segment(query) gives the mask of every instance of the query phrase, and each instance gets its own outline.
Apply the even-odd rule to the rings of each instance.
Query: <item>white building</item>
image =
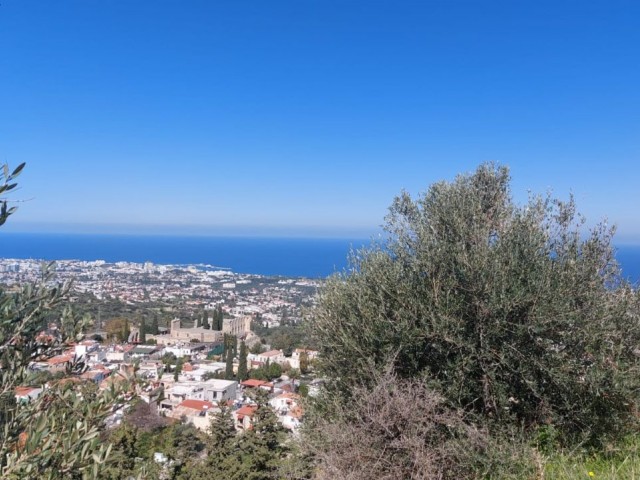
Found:
[[[129,361],[131,355],[127,352],[121,351],[110,351],[106,353],[106,360],[107,360],[111,362],[125,362]]]
[[[300,395],[286,392],[271,399],[269,402],[274,409],[278,417],[278,421],[287,429],[295,431],[300,426],[303,414],[303,410],[299,404],[300,400]]]
[[[171,346],[166,346],[164,349],[164,354],[171,353],[178,358],[189,356],[191,357],[202,351],[203,349],[202,345],[192,344],[178,344]]]
[[[204,397],[203,399],[214,403],[219,402],[234,401],[236,398],[238,385],[236,381],[214,379],[210,379],[203,383],[204,385]]]
[[[204,382],[180,382],[175,384],[167,390],[166,395],[167,399],[173,402],[181,402],[185,400],[195,400],[212,402],[213,403],[236,400],[237,382],[226,380],[211,379]]]
[[[259,362],[263,364],[269,363],[277,363],[283,365],[287,360],[282,350],[270,350],[272,351],[265,352],[258,354],[249,354],[247,357],[249,361],[254,361]]]

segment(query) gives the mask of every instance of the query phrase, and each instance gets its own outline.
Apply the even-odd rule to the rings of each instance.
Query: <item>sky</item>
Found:
[[[21,200],[18,212],[4,228],[8,231],[339,236],[369,236],[381,225],[394,196],[404,190],[418,196],[434,182],[472,171],[482,162],[495,161],[511,167],[513,197],[524,203],[529,191],[567,198],[571,192],[590,223],[604,218],[618,226],[618,242],[640,243],[640,211],[637,207],[640,160],[640,1],[520,1],[232,0],[67,0],[63,1],[3,0],[0,5],[0,162],[27,164],[13,198]]]

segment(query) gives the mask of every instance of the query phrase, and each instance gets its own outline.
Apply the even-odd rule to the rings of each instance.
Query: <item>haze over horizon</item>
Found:
[[[640,168],[640,70],[638,62],[640,4],[636,2],[488,2],[303,2],[113,1],[109,2],[6,0],[0,6],[0,162],[27,164],[14,198],[25,200],[5,231],[93,233],[368,237],[378,232],[391,201],[403,188],[415,196],[434,182],[473,170],[486,160],[510,166],[514,198],[524,203],[529,191],[566,198],[573,191],[579,209],[592,224],[604,218],[618,225],[618,243],[640,243],[640,213],[635,204]]]

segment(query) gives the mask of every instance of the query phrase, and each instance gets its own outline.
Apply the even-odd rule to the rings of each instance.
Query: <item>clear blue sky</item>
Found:
[[[473,170],[481,161],[494,160],[511,166],[515,197],[524,201],[528,190],[566,196],[572,190],[582,211],[592,221],[605,216],[619,225],[619,241],[640,241],[639,175],[640,171],[640,1],[425,1],[325,0],[257,1],[70,0],[60,1],[2,0],[0,7],[0,160],[14,165],[27,161],[18,198],[28,199],[7,229],[130,232],[367,235],[379,226],[393,197],[403,188],[416,195],[433,182]]]

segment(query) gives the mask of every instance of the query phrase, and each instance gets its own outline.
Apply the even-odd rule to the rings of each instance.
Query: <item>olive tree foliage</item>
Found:
[[[416,200],[404,192],[392,202],[385,226],[389,239],[371,248],[352,253],[349,271],[331,277],[322,291],[311,327],[320,347],[319,371],[329,378],[327,394],[349,399],[355,385],[374,385],[373,378],[367,372],[384,369],[390,361],[399,378],[424,377],[450,404],[495,425],[516,424],[530,430],[544,424],[556,430],[563,442],[598,442],[624,433],[631,423],[640,380],[637,348],[640,344],[636,293],[621,280],[612,245],[613,229],[601,224],[585,232],[585,221],[576,211],[573,199],[563,202],[547,196],[533,196],[521,207],[511,199],[508,168],[484,163],[472,174],[458,176],[453,182],[438,182]]]
[[[70,285],[56,285],[53,280],[53,265],[43,265],[41,279],[38,283],[0,289],[0,395],[2,407],[0,429],[0,477],[8,479],[37,478],[42,479],[73,479],[96,478],[107,461],[110,447],[99,440],[99,434],[104,428],[104,421],[114,401],[120,393],[115,388],[100,393],[95,386],[62,381],[49,385],[38,398],[25,403],[16,403],[14,394],[17,386],[43,387],[35,382],[37,377],[30,368],[32,362],[45,360],[61,353],[68,347],[68,343],[80,339],[80,333],[88,320],[77,318],[68,307],[62,309],[62,316],[53,317],[52,310],[64,306]],[[22,165],[12,172],[5,167],[0,174],[0,194],[13,190],[15,177],[22,171]],[[65,375],[73,376],[83,372],[86,367],[80,359],[69,363]],[[15,207],[7,208],[7,198],[0,198],[0,223],[4,223]],[[55,321],[59,328],[48,331],[50,321]]]
[[[11,214],[15,212],[16,208],[15,206],[9,207],[9,201],[5,195],[16,188],[18,184],[14,181],[19,175],[25,166],[24,162],[12,171],[9,169],[8,165],[2,165],[0,175],[0,225],[3,225]]]

